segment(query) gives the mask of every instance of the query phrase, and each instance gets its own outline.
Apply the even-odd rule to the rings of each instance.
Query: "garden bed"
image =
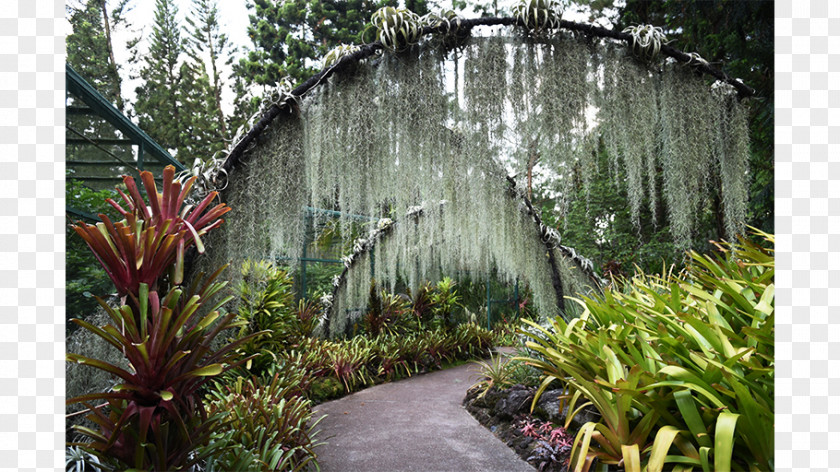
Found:
[[[505,389],[492,388],[482,396],[482,388],[471,388],[462,402],[465,409],[521,457],[539,470],[560,472],[567,470],[574,437],[581,426],[590,421],[598,421],[599,415],[594,410],[586,409],[578,413],[570,422],[568,430],[563,428],[566,418],[567,408],[563,406],[559,398],[563,393],[561,389],[547,391],[542,394],[532,414],[530,410],[536,389],[518,384]]]

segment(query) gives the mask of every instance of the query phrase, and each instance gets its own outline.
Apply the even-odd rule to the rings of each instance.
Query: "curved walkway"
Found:
[[[518,456],[469,414],[461,405],[467,389],[479,379],[478,366],[470,363],[460,366],[368,388],[340,399],[318,405],[315,409],[315,418],[327,415],[319,425],[319,440],[329,443],[316,448],[321,472],[389,472],[400,471],[445,472],[477,471],[488,472],[534,472],[534,468]]]

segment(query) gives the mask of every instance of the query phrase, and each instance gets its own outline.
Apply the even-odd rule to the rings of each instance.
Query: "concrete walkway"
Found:
[[[500,440],[476,421],[461,405],[467,389],[479,379],[478,367],[473,363],[372,387],[345,397],[315,407],[315,418],[326,415],[319,425],[319,440],[329,443],[315,449],[322,472],[390,472],[401,471],[446,472],[478,471],[487,472],[534,472],[534,468],[520,458]]]

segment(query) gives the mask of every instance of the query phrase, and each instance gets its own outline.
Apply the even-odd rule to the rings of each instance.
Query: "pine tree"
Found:
[[[187,21],[192,28],[190,42],[190,55],[197,64],[204,63],[205,71],[209,77],[209,84],[212,96],[210,100],[216,117],[217,135],[219,139],[228,139],[228,132],[225,117],[221,105],[221,93],[224,82],[221,76],[220,65],[229,66],[233,61],[234,50],[229,42],[227,35],[221,33],[216,0],[193,0],[192,17],[188,17]]]
[[[149,43],[149,50],[145,57],[145,63],[139,72],[144,84],[136,88],[137,100],[135,108],[138,115],[140,127],[165,148],[178,150],[182,149],[182,104],[179,98],[179,88],[181,80],[181,57],[185,50],[181,35],[181,29],[176,18],[178,10],[173,0],[156,0],[154,23]],[[179,155],[179,160],[184,161]]]
[[[218,152],[225,149],[225,139],[220,130],[217,115],[218,105],[213,92],[213,86],[203,63],[185,62],[181,65],[180,72],[181,81],[179,85],[178,94],[182,104],[182,108],[180,128],[182,144],[178,151],[179,159],[189,165],[197,159],[205,161],[216,156]]]
[[[111,31],[127,23],[123,15],[129,0],[123,0],[109,11],[106,0],[87,0],[86,2],[66,6],[68,18],[74,32],[67,37],[67,61],[78,73],[121,110],[125,107],[121,95],[121,79],[119,74],[120,68],[114,59]]]
[[[107,3],[101,0],[87,0],[67,5],[67,17],[74,31],[66,39],[67,63],[108,100],[119,108],[125,106],[120,91],[119,67],[112,59],[110,39],[105,27],[106,19],[114,28],[127,26],[122,14],[128,3],[124,0],[109,10]],[[72,178],[97,177],[111,177],[126,169],[112,166],[118,162],[113,156],[127,162],[132,161],[132,150],[130,146],[107,145],[101,144],[97,148],[84,139],[120,138],[113,126],[97,116],[84,112],[85,106],[70,94],[67,101],[68,113],[66,124],[68,143],[66,151],[68,176]],[[104,166],[98,167],[87,165],[78,168],[74,163],[83,162],[102,161]],[[109,187],[110,183],[88,178],[90,185]]]

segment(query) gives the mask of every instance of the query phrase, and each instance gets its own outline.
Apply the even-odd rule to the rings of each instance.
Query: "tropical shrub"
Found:
[[[150,291],[157,291],[166,276],[171,285],[180,285],[183,280],[185,250],[194,244],[200,253],[205,251],[200,237],[223,223],[221,216],[231,210],[223,202],[209,209],[218,192],[211,192],[196,206],[183,206],[196,178],[190,178],[183,185],[175,179],[175,168],[169,165],[164,169],[162,178],[163,188],[159,194],[152,173],[146,171],[139,173],[150,202],[145,201],[132,177],[124,176],[123,181],[129,195],[116,188],[128,208],[127,210],[110,198],[106,200],[125,220],[114,223],[104,212],[99,214],[102,222],[92,225],[80,222],[72,227],[88,245],[114,284],[120,297],[127,298],[129,304],[137,308],[135,297],[139,292],[141,283],[145,283]]]
[[[448,329],[454,327],[454,312],[456,308],[460,306],[460,297],[455,289],[456,283],[450,277],[446,277],[435,285],[430,297],[432,305],[432,311],[435,317],[440,318]]]
[[[208,455],[207,470],[227,471],[232,470],[277,471],[302,470],[315,461],[315,429],[319,421],[311,422],[312,417],[310,401],[300,394],[298,387],[302,374],[285,368],[260,378],[253,376],[247,379],[240,377],[228,384],[215,383],[214,387],[208,395],[208,410],[225,421],[213,432],[211,443],[225,444],[225,448],[219,453]]]
[[[100,328],[80,319],[71,320],[120,351],[131,368],[78,354],[67,354],[67,361],[97,368],[119,378],[121,382],[107,392],[90,393],[69,399],[68,404],[82,403],[90,412],[87,417],[99,428],[75,427],[91,441],[72,444],[96,455],[106,468],[173,470],[189,467],[203,458],[193,451],[208,438],[219,419],[207,416],[199,390],[209,379],[238,364],[237,342],[215,351],[210,348],[211,341],[224,329],[231,326],[234,315],[220,316],[219,309],[229,298],[214,303],[214,298],[226,285],[215,281],[222,268],[206,279],[199,274],[188,287],[182,287],[184,252],[193,245],[203,252],[200,236],[223,223],[219,217],[229,210],[224,204],[209,208],[216,195],[213,191],[194,208],[181,208],[196,178],[188,179],[183,185],[174,179],[174,167],[168,166],[163,173],[163,191],[159,194],[151,172],[142,172],[141,177],[150,202],[144,201],[132,177],[123,178],[130,197],[118,189],[129,210],[124,209],[112,200],[107,201],[126,219],[115,223],[101,213],[102,223],[90,225],[81,222],[73,228],[85,241],[103,266],[125,304],[114,308],[98,298],[110,321]]]
[[[242,344],[241,351],[247,355],[257,355],[248,367],[257,375],[266,370],[270,364],[276,361],[275,353],[281,351],[296,339],[296,316],[293,312],[294,293],[292,291],[293,282],[286,272],[267,261],[249,261],[244,262],[241,270],[242,280],[235,289],[239,302],[237,320],[241,326],[237,337],[242,338],[260,332],[265,334],[253,337],[247,342]]]
[[[453,331],[452,336],[454,337],[462,358],[478,357],[478,358],[486,356],[495,343],[496,339],[494,333],[485,329],[473,322],[459,324]]]
[[[312,337],[315,330],[319,323],[319,317],[322,310],[318,303],[312,300],[305,300],[301,299],[293,312],[292,323],[292,338],[301,341]]]
[[[408,294],[404,296],[408,303],[410,312],[418,321],[421,324],[430,320],[433,315],[431,293],[432,289],[428,283],[426,283],[419,286],[413,295],[409,290]]]
[[[720,253],[712,256],[692,252],[685,273],[678,275],[637,275],[625,284],[624,292],[606,290],[602,296],[582,299],[583,315],[567,323],[559,318],[552,321],[549,330],[527,321],[536,331],[522,331],[531,339],[526,345],[538,355],[520,358],[546,375],[536,397],[552,382],[559,379],[571,390],[569,412],[591,404],[602,414],[602,422],[583,425],[575,440],[572,456],[573,470],[589,470],[597,458],[601,465],[622,463],[626,470],[676,470],[773,470],[774,282],[773,235],[757,233],[765,241],[761,245],[743,239],[735,244],[717,243]]]
[[[481,360],[471,361],[480,367],[481,380],[470,388],[482,390],[477,398],[483,398],[492,388],[500,389],[512,385],[511,378],[512,371],[507,367],[507,360],[502,358],[501,356],[493,357],[488,361]]]
[[[353,391],[358,386],[373,382],[366,368],[372,357],[371,347],[365,337],[356,337],[346,343],[334,343],[328,342],[324,343],[332,371],[337,379],[341,381],[348,393]]]
[[[372,340],[372,345],[373,357],[378,365],[376,368],[376,375],[383,378],[386,382],[403,375],[411,377],[411,369],[409,364],[407,351],[405,348],[406,342],[406,338],[397,335],[389,334],[383,334]]]
[[[407,330],[407,312],[405,300],[399,296],[391,294],[383,290],[379,295],[372,293],[370,297],[370,308],[363,318],[363,327],[368,335],[375,337],[382,333],[396,334]],[[375,285],[372,285],[371,292],[375,291]]]

